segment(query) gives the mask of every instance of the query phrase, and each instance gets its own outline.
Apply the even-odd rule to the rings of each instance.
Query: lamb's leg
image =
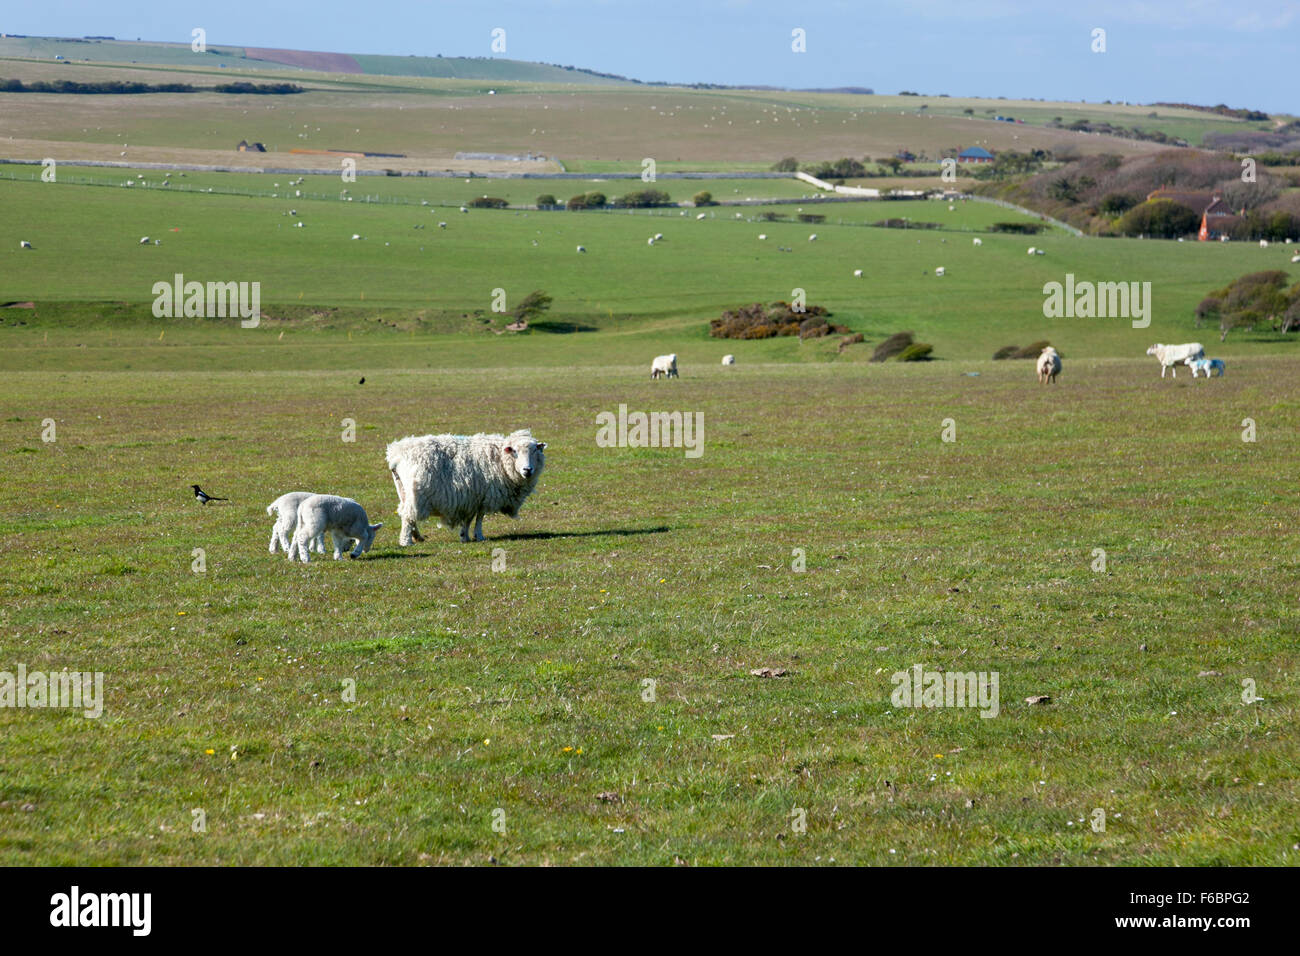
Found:
[[[273,528],[270,539],[269,549],[269,553],[274,554],[276,553],[280,530],[277,523]]]
[[[482,530],[482,525],[483,517],[480,513],[476,518],[474,536],[474,540],[477,542],[481,542],[485,540]]]
[[[347,547],[349,541],[349,537],[331,528],[330,533],[334,550],[334,560],[340,560],[343,552]]]

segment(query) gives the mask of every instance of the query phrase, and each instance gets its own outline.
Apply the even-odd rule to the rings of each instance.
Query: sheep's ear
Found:
[[[541,451],[546,448],[546,442],[538,442],[537,445],[538,450]]]
[[[504,449],[505,453],[513,455],[515,453],[513,448],[507,444]]]

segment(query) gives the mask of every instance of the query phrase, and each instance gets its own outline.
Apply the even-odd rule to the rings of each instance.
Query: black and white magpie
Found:
[[[230,499],[211,496],[206,493],[196,484],[190,486],[193,490],[195,499],[201,504],[206,505],[210,500],[227,501]]]

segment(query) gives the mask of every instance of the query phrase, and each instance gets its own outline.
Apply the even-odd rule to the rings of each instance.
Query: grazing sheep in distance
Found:
[[[731,366],[735,364],[735,358],[733,354],[728,354],[723,356],[721,363],[724,366]]]
[[[446,229],[448,224],[444,221],[442,221],[438,223],[438,227],[441,229]]]
[[[1198,372],[1204,371],[1206,379],[1211,377],[1216,369],[1220,378],[1225,374],[1225,365],[1222,359],[1202,359],[1188,359],[1185,364],[1191,367],[1194,378],[1198,377]]]
[[[658,356],[653,360],[651,375],[652,380],[661,377],[672,378],[679,377],[676,362],[677,357],[675,353]]]
[[[1300,263],[1300,254],[1296,254],[1291,257],[1290,262],[1293,264]]]
[[[292,545],[292,541],[298,520],[298,507],[304,499],[312,497],[313,493],[301,492],[291,492],[280,496],[267,507],[267,515],[275,514],[277,518],[272,530],[268,552],[275,554],[278,545],[287,555]],[[321,553],[325,551],[323,532],[309,542],[309,549]]]
[[[1036,254],[1036,247],[1029,247],[1027,251],[1027,255],[1032,255]]]
[[[20,248],[27,249],[33,248],[31,243],[26,240],[20,240]]]
[[[648,245],[650,246],[654,246],[656,241],[653,236],[648,239]]]
[[[579,244],[576,251],[579,253],[587,253],[585,247]]]
[[[1268,248],[1269,244],[1268,240],[1262,239],[1258,241],[1261,248]]]
[[[937,267],[935,270],[935,277],[941,277],[945,275],[945,267]]]
[[[973,246],[982,246],[982,239],[977,237],[973,239]]]
[[[1035,248],[1035,255],[1045,255],[1045,250],[1041,248]]]
[[[139,240],[139,244],[143,245],[151,243],[150,237],[144,236]]]
[[[497,434],[408,436],[387,446],[386,458],[399,498],[398,513],[403,520],[399,543],[404,547],[421,538],[417,522],[435,514],[450,527],[460,526],[461,542],[469,542],[469,523],[474,522],[474,541],[483,541],[482,520],[485,514],[501,513],[514,518],[535,487],[544,466],[545,442],[537,442],[526,428],[505,436]]]
[[[375,535],[383,523],[371,525],[363,507],[353,499],[332,495],[311,495],[301,501],[298,507],[297,528],[287,556],[289,561],[295,560],[295,554],[304,564],[309,562],[307,543],[329,530],[333,541],[335,561],[341,559],[343,546],[349,539],[357,542],[349,557],[356,558],[371,548]]]
[[[1149,348],[1146,354],[1156,356],[1162,365],[1161,377],[1163,378],[1166,369],[1172,369],[1174,378],[1176,378],[1176,364],[1185,363],[1190,359],[1194,360],[1204,358],[1204,347],[1199,343],[1189,343],[1180,345],[1174,345],[1156,344]]]
[[[1054,384],[1057,376],[1061,370],[1062,365],[1061,358],[1053,346],[1046,346],[1042,351],[1037,361],[1037,373],[1040,384]]]
[[[654,237],[655,242],[662,241],[664,237],[662,233],[656,233]]]
[[[814,241],[818,238],[816,233],[809,235],[809,240],[810,242]]]
[[[702,213],[700,213],[696,215],[696,220],[702,220],[706,218],[706,214]]]
[[[863,275],[863,269],[856,269],[853,274],[855,278],[856,277],[861,278]]]
[[[757,237],[760,241],[765,240],[767,239],[767,235],[765,234],[761,234]]]

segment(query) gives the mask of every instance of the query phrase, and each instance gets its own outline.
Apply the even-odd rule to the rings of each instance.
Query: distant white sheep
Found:
[[[1037,373],[1040,384],[1054,384],[1062,366],[1061,358],[1053,346],[1046,346],[1042,351],[1037,361]]]
[[[735,364],[735,358],[733,354],[728,354],[723,356],[721,363],[724,366],[731,366]]]
[[[352,240],[361,240],[362,238],[363,237],[359,234],[353,234],[351,237]]]
[[[1155,356],[1160,361],[1162,368],[1161,375],[1162,379],[1166,369],[1171,369],[1173,373],[1172,377],[1176,378],[1176,365],[1186,363],[1189,359],[1193,360],[1204,358],[1204,347],[1199,343],[1189,343],[1180,345],[1174,345],[1156,344],[1149,348],[1146,354]]]
[[[151,240],[149,236],[144,236],[139,239],[139,244],[143,245],[150,244]]]
[[[679,377],[676,362],[677,357],[675,353],[658,356],[653,360],[652,365],[651,378],[656,379],[660,377],[672,378]]]
[[[446,229],[448,224],[444,221],[440,221],[437,226],[441,229]]]
[[[855,269],[853,273],[854,277],[861,278],[863,275],[863,269]]]
[[[937,267],[935,270],[935,277],[941,277],[945,275],[945,267]]]
[[[1035,248],[1035,254],[1040,256],[1045,255],[1045,250],[1041,248]]]
[[[341,558],[343,549],[349,540],[357,542],[349,556],[355,558],[371,549],[376,532],[382,528],[382,524],[370,524],[364,508],[353,499],[332,495],[311,495],[301,501],[298,507],[297,528],[287,556],[291,562],[296,557],[304,563],[309,562],[307,543],[328,531],[333,541],[335,561]]]
[[[813,242],[811,241],[816,241],[818,237],[816,233],[814,233],[809,236],[809,240],[807,241]]]
[[[702,213],[700,213],[696,215],[696,220],[702,220],[706,218],[706,214]]]
[[[20,240],[20,248],[25,249],[29,249],[33,248],[31,242],[24,240]]]
[[[1267,239],[1260,239],[1259,244],[1260,248],[1266,248],[1270,245]]]
[[[291,492],[280,496],[267,507],[267,514],[277,516],[270,538],[269,552],[275,554],[278,545],[287,555],[291,547],[298,520],[298,507],[303,500],[312,497],[313,493],[301,492]],[[322,554],[325,550],[323,533],[309,542],[309,548]]]
[[[647,241],[649,246],[654,246],[656,241],[654,237],[650,237]]]
[[[982,239],[977,237],[973,239],[973,246],[982,246]]]
[[[656,233],[654,237],[653,237],[655,241],[662,241],[664,237],[662,233]]]
[[[587,251],[585,247],[579,244],[575,250],[579,253],[586,253]]]
[[[1029,247],[1027,251],[1027,255],[1035,255],[1037,251],[1035,247]]]
[[[1300,254],[1295,254],[1297,255],[1292,256],[1290,260],[1292,264],[1300,263]]]
[[[460,526],[460,539],[469,542],[469,524],[474,523],[474,541],[483,541],[482,520],[485,514],[501,513],[514,518],[536,485],[544,466],[545,443],[536,441],[529,430],[519,430],[506,437],[498,434],[410,436],[388,445],[385,456],[399,497],[398,512],[403,521],[399,542],[404,548],[414,540],[423,540],[417,522],[435,514],[450,527]]]
[[[1220,359],[1202,359],[1188,359],[1185,364],[1191,367],[1194,378],[1198,377],[1198,372],[1204,372],[1206,378],[1210,378],[1217,369],[1218,376],[1222,377],[1225,373],[1225,363]]]
[[[765,234],[760,234],[758,237],[759,240],[762,241],[767,239],[767,235]]]

